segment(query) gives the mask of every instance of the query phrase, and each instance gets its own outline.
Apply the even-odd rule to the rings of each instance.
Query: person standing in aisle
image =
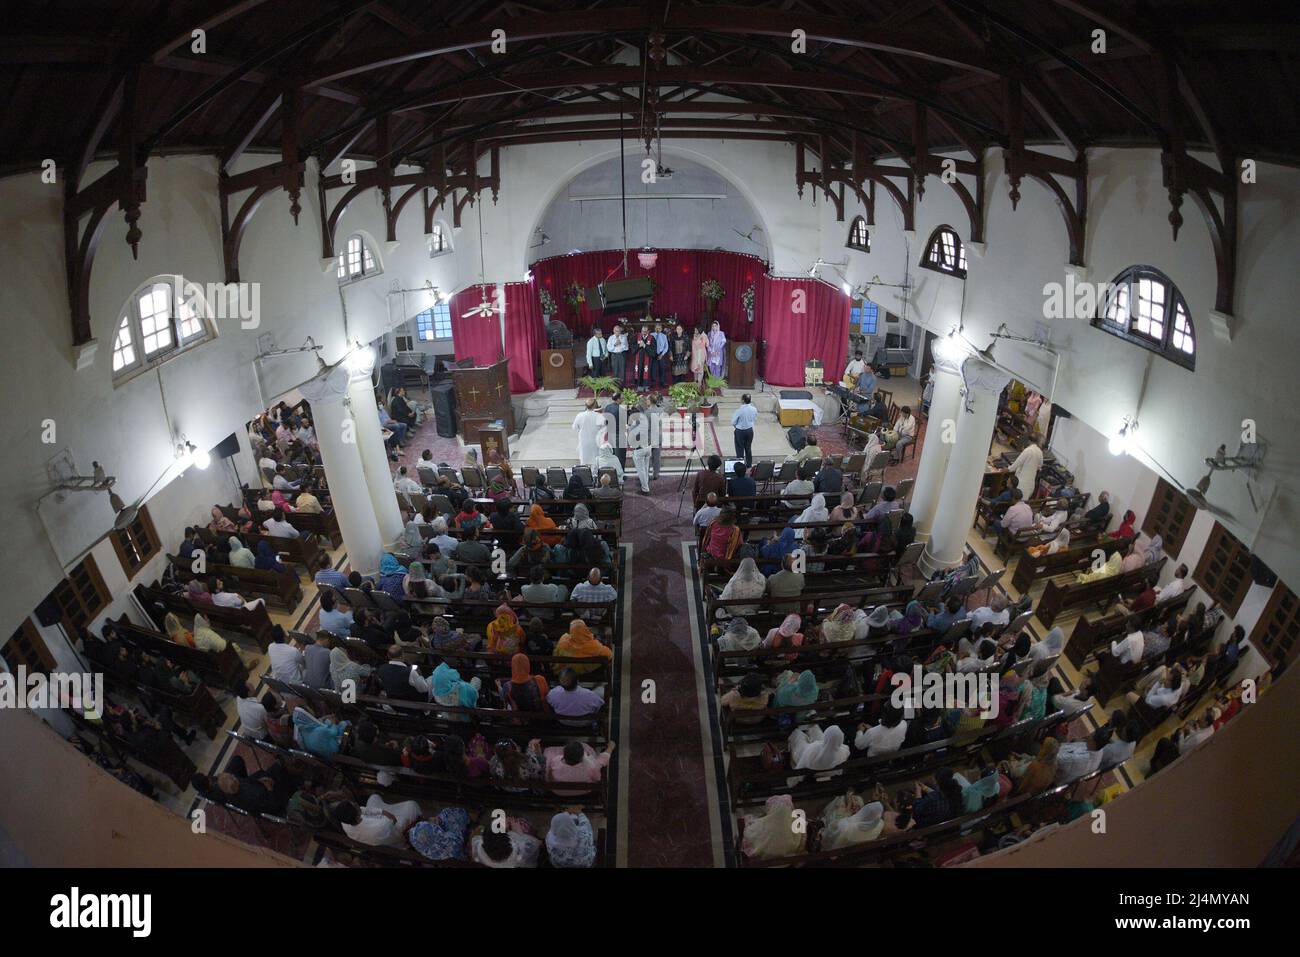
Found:
[[[752,447],[754,428],[758,413],[756,407],[752,404],[750,394],[746,393],[742,397],[742,404],[734,413],[731,421],[734,431],[735,453],[736,457],[743,460],[748,468],[752,463]]]

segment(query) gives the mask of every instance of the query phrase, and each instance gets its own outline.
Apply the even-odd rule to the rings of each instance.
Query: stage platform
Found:
[[[527,411],[527,421],[521,433],[510,437],[511,462],[514,467],[554,465],[568,467],[577,464],[577,434],[571,429],[574,418],[585,409],[586,399],[578,397],[576,388],[552,391],[542,390],[514,398],[517,422],[523,419],[519,412]],[[756,423],[752,451],[753,458],[781,460],[793,454],[784,429],[777,420],[777,388],[729,389],[720,397],[718,415],[714,418],[700,417],[698,433],[698,445],[701,455],[719,454],[725,459],[734,457],[734,440],[731,419],[745,391],[749,392],[760,414]],[[823,410],[823,429],[832,425],[838,416],[838,402],[821,388],[808,389]],[[892,379],[891,383],[896,403],[914,402],[919,391],[918,384],[912,379]],[[665,448],[662,454],[662,470],[667,471],[679,470],[685,462],[687,450]]]

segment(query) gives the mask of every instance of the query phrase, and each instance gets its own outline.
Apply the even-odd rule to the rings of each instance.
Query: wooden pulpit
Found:
[[[479,444],[478,427],[500,419],[509,433],[516,432],[508,378],[508,361],[502,359],[487,367],[452,368],[451,375],[455,390],[461,437],[466,444]]]
[[[756,381],[756,350],[755,343],[750,341],[728,341],[729,359],[727,374],[728,388],[748,388],[753,387]]]
[[[540,354],[543,377],[542,387],[547,390],[569,389],[574,387],[575,381],[573,348],[549,349],[540,349]]]

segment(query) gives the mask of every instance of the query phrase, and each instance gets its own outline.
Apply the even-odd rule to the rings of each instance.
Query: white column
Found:
[[[351,568],[365,575],[377,572],[383,551],[383,544],[363,469],[357,441],[356,426],[343,401],[348,391],[348,369],[337,365],[301,386],[303,397],[310,403],[314,426],[331,499]]]
[[[926,435],[909,509],[913,516],[918,540],[925,541],[929,539],[955,437],[955,426],[961,411],[961,377],[956,363],[935,355],[933,364],[934,386],[928,413]]]
[[[971,528],[996,421],[999,394],[1008,380],[1007,376],[981,359],[969,358],[962,363],[963,395],[956,418],[956,434],[943,477],[942,488],[930,530],[930,536],[920,562],[926,575],[958,565]]]
[[[379,420],[376,402],[369,374],[355,372],[349,384],[348,396],[355,424],[356,440],[373,510],[382,540],[385,544],[393,544],[401,537],[404,528],[394,488],[393,478]]]

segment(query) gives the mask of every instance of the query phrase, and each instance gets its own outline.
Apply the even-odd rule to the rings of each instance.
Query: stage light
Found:
[[[356,343],[353,350],[349,353],[346,359],[346,364],[349,370],[357,374],[369,374],[373,371],[375,360],[375,354],[373,348]]]
[[[1108,451],[1115,456],[1120,456],[1128,453],[1134,433],[1137,427],[1136,420],[1126,416],[1117,434],[1108,440]]]

